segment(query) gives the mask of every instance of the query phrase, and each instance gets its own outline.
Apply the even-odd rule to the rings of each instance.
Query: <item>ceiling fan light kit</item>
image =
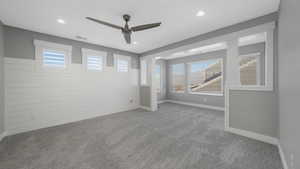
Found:
[[[128,24],[128,23],[130,20],[130,15],[126,14],[122,16],[124,17],[123,18],[125,22],[125,23],[124,27],[123,27],[113,24],[103,21],[90,17],[86,17],[86,19],[90,20],[97,23],[111,27],[122,31],[122,33],[127,44],[131,44],[131,36],[132,32],[142,31],[148,29],[154,28],[160,26],[161,24],[161,22],[148,24],[136,26],[130,28]]]

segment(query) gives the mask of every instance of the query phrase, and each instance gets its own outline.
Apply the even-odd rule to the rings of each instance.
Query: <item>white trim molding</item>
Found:
[[[280,143],[280,140],[278,143],[278,149],[280,156],[283,167],[283,169],[289,169],[289,167],[288,167],[284,152],[283,151],[282,147]]]
[[[6,132],[2,132],[4,133],[0,134],[0,143],[7,135],[7,133]]]
[[[148,111],[152,111],[153,110],[149,107],[144,106],[140,106],[140,108]]]
[[[223,111],[226,110],[222,107],[220,107],[208,105],[193,103],[179,101],[173,100],[166,100],[163,102],[168,102],[173,103],[185,105],[196,107],[208,109],[211,109],[219,111]]]
[[[225,128],[225,131],[235,134],[239,135],[253,139],[267,143],[274,145],[276,145],[277,146],[279,141],[278,140],[278,139],[273,137],[264,135],[257,133],[253,132],[240,129],[232,128],[233,127],[229,127]]]
[[[166,100],[162,100],[158,101],[158,104],[166,103],[168,101]]]

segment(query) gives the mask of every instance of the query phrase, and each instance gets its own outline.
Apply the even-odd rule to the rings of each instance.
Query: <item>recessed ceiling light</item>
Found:
[[[134,41],[133,43],[134,45],[138,44],[138,42]]]
[[[61,24],[65,24],[66,23],[65,20],[61,19],[57,19],[57,22]]]
[[[197,16],[199,16],[200,17],[205,15],[205,12],[201,10],[197,12]]]

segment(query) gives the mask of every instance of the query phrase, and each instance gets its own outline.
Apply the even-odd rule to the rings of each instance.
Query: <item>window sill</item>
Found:
[[[252,91],[273,91],[273,88],[272,87],[262,86],[233,86],[228,88],[230,89],[228,90],[237,90]]]
[[[193,92],[189,92],[189,94],[196,95],[201,95],[214,96],[224,96],[224,94],[222,93],[207,93]]]

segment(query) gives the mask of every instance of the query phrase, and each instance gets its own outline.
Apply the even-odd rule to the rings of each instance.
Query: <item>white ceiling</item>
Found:
[[[5,24],[26,29],[73,39],[78,35],[88,38],[87,42],[134,52],[139,53],[159,47],[217,29],[271,13],[278,10],[279,0],[177,0],[0,0],[0,18]],[[132,17],[129,25],[131,26],[162,21],[161,27],[140,32],[133,33],[132,37],[133,41],[137,41],[138,45],[128,45],[126,44],[120,31],[94,23],[85,19],[86,16],[90,16],[119,25],[125,24],[121,18],[124,13],[129,13]],[[202,17],[195,16],[199,10],[205,11],[206,15]],[[65,19],[66,24],[60,24],[55,21],[59,18]]]

